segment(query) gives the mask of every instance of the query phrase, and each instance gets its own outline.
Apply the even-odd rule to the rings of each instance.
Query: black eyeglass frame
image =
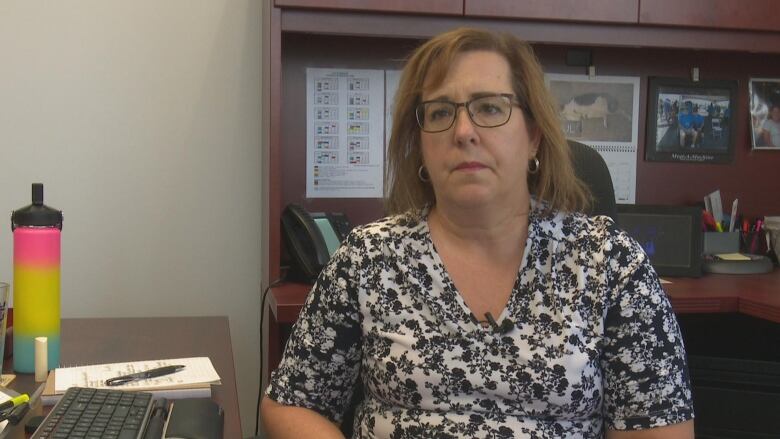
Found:
[[[514,94],[506,93],[498,93],[496,94],[488,94],[476,97],[467,101],[461,102],[455,102],[444,100],[431,100],[420,102],[415,108],[415,116],[417,124],[422,131],[428,133],[437,133],[447,131],[453,126],[457,116],[458,110],[463,106],[471,122],[476,126],[483,128],[495,128],[505,125],[511,119],[512,111],[512,106],[518,106],[522,111],[526,108],[519,102]],[[506,119],[503,123],[496,125],[482,125],[475,121],[473,116],[469,110],[469,105],[477,100],[492,97],[502,97],[508,99],[510,105],[509,109],[509,113]],[[421,120],[421,110],[425,105],[430,103],[447,103],[455,106],[454,114],[450,123],[446,128],[434,131],[430,131],[425,129]],[[424,120],[424,110],[422,116]]]

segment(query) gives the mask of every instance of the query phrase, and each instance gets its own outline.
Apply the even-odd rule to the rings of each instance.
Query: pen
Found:
[[[185,365],[172,365],[170,366],[165,366],[141,372],[126,375],[108,379],[104,382],[106,386],[118,386],[133,381],[154,378],[175,373],[185,368]]]
[[[8,409],[19,405],[25,403],[29,401],[29,396],[26,394],[21,394],[21,395],[14,397],[7,401],[0,403],[0,413]]]

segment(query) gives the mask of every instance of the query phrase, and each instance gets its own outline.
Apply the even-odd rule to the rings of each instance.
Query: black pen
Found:
[[[141,372],[126,375],[108,379],[105,381],[105,385],[110,386],[118,386],[133,381],[154,378],[175,373],[185,368],[185,365],[171,365],[148,370]]]

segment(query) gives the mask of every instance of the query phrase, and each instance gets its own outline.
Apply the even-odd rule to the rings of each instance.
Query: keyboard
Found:
[[[153,405],[151,392],[133,392],[109,389],[75,388],[68,389],[33,435],[33,439],[87,438],[104,439],[142,439]]]

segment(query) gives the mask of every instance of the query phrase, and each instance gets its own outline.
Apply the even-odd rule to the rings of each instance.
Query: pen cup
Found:
[[[765,230],[761,230],[757,231],[741,232],[740,249],[741,252],[750,254],[765,255],[768,250]]]
[[[6,331],[8,311],[8,303],[10,287],[8,283],[0,282],[0,359],[5,359],[5,347]]]

